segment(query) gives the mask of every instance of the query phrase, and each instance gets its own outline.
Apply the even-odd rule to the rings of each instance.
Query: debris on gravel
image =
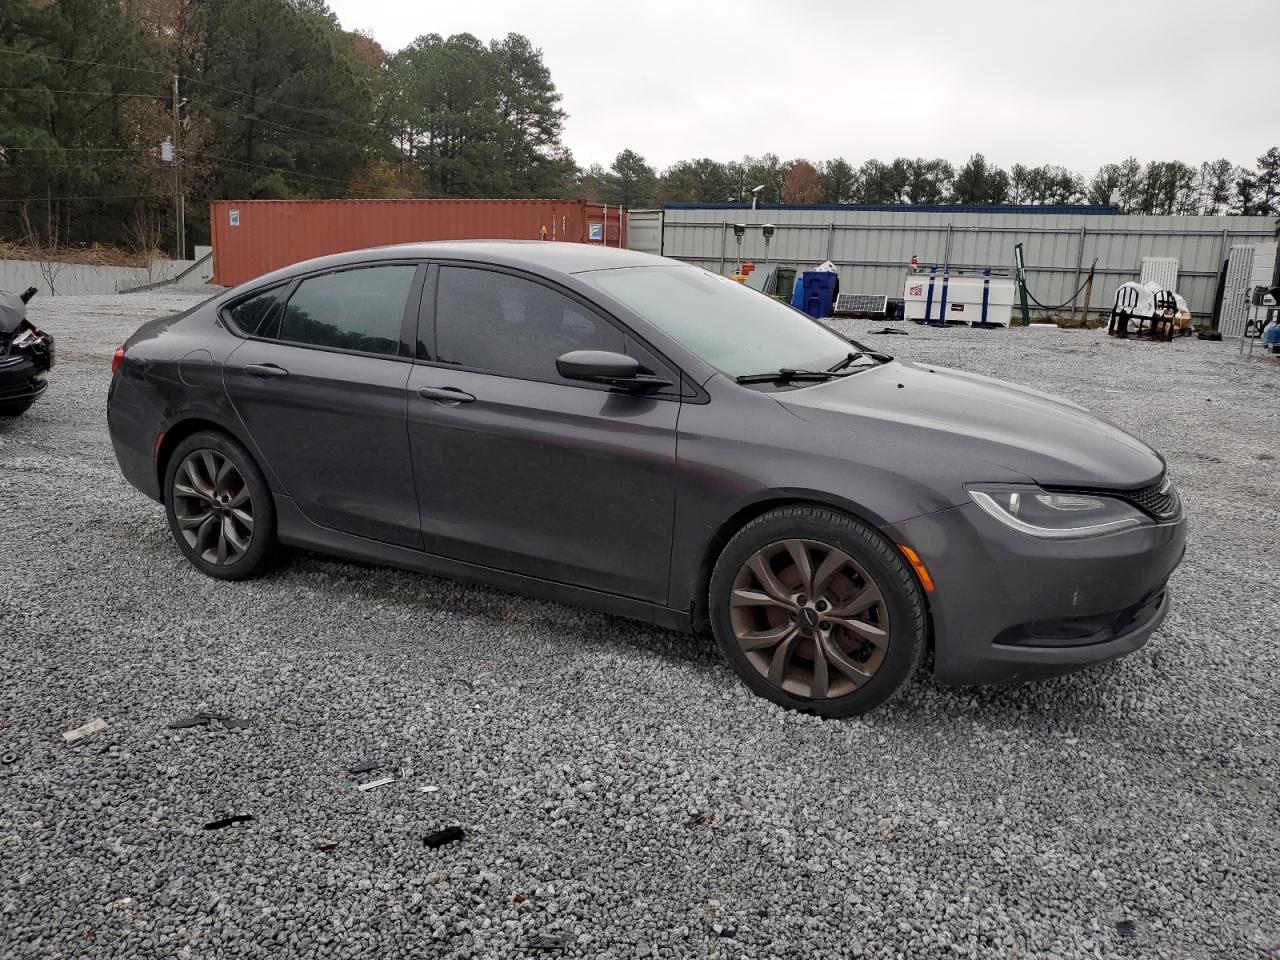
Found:
[[[1280,645],[1280,593],[1275,586],[1280,507],[1280,378],[1272,361],[1238,357],[1235,343],[1113,341],[1098,331],[942,330],[906,325],[911,337],[874,337],[878,349],[1062,393],[1128,429],[1165,454],[1190,516],[1189,554],[1171,582],[1172,612],[1143,651],[1072,676],[1022,686],[949,690],[921,678],[884,709],[853,721],[828,721],[782,710],[746,692],[705,639],[445,580],[298,552],[264,578],[233,584],[198,574],[172,544],[162,510],[120,478],[103,418],[113,349],[142,321],[191,306],[197,298],[156,292],[124,297],[35,299],[32,318],[57,338],[60,355],[44,399],[19,420],[0,423],[0,478],[19,509],[0,513],[0,654],[2,747],[23,759],[0,772],[0,958],[238,957],[625,958],[1147,958],[1263,960],[1280,952]],[[340,789],[353,758],[375,758],[440,789]],[[175,716],[200,710],[256,718],[250,729],[190,736],[166,728]],[[107,717],[110,742],[66,750],[56,734]],[[421,839],[442,822],[466,824],[466,841],[430,849]],[[213,815],[256,818],[205,834],[200,828]],[[856,338],[885,322],[837,321]]]
[[[254,820],[253,815],[243,814],[236,814],[207,823],[203,826],[205,830],[219,830],[236,824],[250,822]]]
[[[424,842],[427,847],[433,849],[462,840],[465,835],[464,830],[457,826],[451,826],[435,832],[424,837]]]
[[[78,728],[64,732],[62,735],[65,742],[71,743],[93,735],[107,728],[108,724],[105,720],[99,718],[91,721]]]

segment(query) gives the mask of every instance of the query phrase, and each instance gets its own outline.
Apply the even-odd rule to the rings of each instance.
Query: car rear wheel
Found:
[[[709,602],[712,627],[725,656],[752,690],[783,706],[832,717],[859,715],[890,699],[917,670],[925,647],[927,629],[922,591],[898,550],[878,533],[843,514],[814,506],[775,509],[748,524],[729,542],[718,559],[711,580]]]
[[[192,564],[211,577],[232,580],[248,578],[263,569],[268,563],[275,541],[275,511],[265,479],[250,455],[238,442],[221,433],[199,432],[183,440],[170,456],[165,479],[165,506],[171,532],[180,549]]]

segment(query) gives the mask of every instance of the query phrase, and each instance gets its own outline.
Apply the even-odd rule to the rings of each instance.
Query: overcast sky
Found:
[[[470,33],[485,41],[517,31],[541,48],[568,115],[564,139],[580,164],[609,163],[621,148],[634,148],[660,169],[677,160],[706,156],[726,161],[771,151],[790,159],[934,157],[960,162],[976,151],[1000,165],[1056,163],[1086,174],[1125,156],[1195,162],[1222,157],[1251,166],[1259,153],[1280,142],[1280,76],[1271,46],[1279,0],[1077,0],[1067,3],[921,0],[915,3],[739,0],[731,3],[595,0],[470,0],[444,3],[407,0],[328,0],[345,28],[367,31],[390,52],[426,33]]]

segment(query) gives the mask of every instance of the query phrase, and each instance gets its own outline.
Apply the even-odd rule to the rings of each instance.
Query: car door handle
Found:
[[[459,389],[450,387],[434,387],[426,386],[418,389],[418,395],[423,398],[430,399],[442,404],[451,405],[474,402],[477,397]]]
[[[262,364],[252,364],[246,365],[243,369],[246,374],[262,379],[267,379],[287,376],[289,371],[275,364],[269,363]]]

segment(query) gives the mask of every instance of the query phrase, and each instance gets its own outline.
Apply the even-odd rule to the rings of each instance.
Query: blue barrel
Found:
[[[831,317],[837,276],[834,272],[820,271],[806,271],[803,275],[803,303],[801,309],[813,317],[820,318]]]

